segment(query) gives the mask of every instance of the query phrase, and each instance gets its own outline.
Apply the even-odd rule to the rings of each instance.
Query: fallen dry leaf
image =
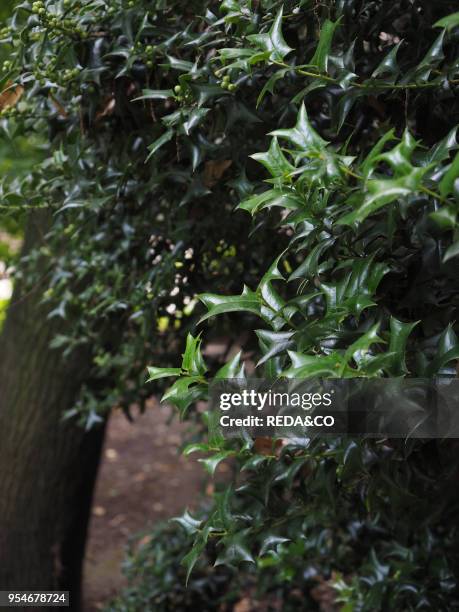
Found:
[[[278,456],[278,452],[282,448],[283,444],[282,440],[278,439],[275,442],[273,438],[267,437],[256,437],[254,443],[254,448],[257,453],[264,455],[272,455],[274,454]]]
[[[97,113],[95,117],[95,121],[98,121],[105,117],[110,115],[113,114],[116,105],[115,98],[111,96],[106,102],[103,109]]]
[[[24,92],[24,88],[20,85],[16,85],[9,80],[6,87],[0,94],[0,111],[9,108],[16,106],[22,96]]]
[[[336,602],[337,591],[332,586],[333,582],[336,578],[335,572],[332,572],[332,576],[330,580],[325,580],[321,575],[315,578],[319,584],[310,590],[310,595],[319,605],[320,612],[336,612],[340,609]]]
[[[49,98],[52,104],[58,113],[61,117],[65,118],[69,117],[67,112],[61,103],[51,94],[49,94]]]
[[[225,172],[232,164],[232,160],[210,160],[205,163],[204,170],[204,185],[209,188],[210,188],[217,184],[222,177]]]
[[[252,612],[253,609],[251,600],[248,598],[244,598],[235,604],[234,608],[234,612]]]

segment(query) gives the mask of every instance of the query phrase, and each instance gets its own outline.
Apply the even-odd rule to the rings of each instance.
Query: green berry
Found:
[[[176,85],[174,88],[174,91],[177,95],[181,93],[182,91],[182,89],[180,85]]]
[[[230,91],[234,91],[238,88],[237,87],[235,84],[229,83],[227,87],[228,90]]]

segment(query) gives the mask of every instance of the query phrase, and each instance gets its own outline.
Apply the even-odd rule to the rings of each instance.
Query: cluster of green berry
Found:
[[[76,67],[72,69],[65,69],[62,75],[62,79],[64,82],[68,82],[74,79],[79,75],[80,71],[81,70],[77,67]]]
[[[0,39],[3,39],[7,37],[11,34],[11,28],[8,26],[4,26],[6,27],[0,28]]]
[[[8,72],[12,69],[13,65],[13,62],[10,60],[5,60],[2,65],[2,71],[4,72]]]
[[[55,56],[41,61],[42,62],[37,61],[35,67],[34,74],[35,78],[41,86],[45,86],[47,80],[59,84],[63,86],[66,85],[80,74],[80,67],[68,68],[62,71],[63,70],[57,70],[57,60]]]
[[[78,35],[79,37],[84,39],[88,37],[88,33],[85,29],[78,25],[78,22],[68,17],[62,18],[56,14],[49,11],[45,6],[43,0],[36,0],[32,5],[32,12],[38,16],[43,26],[50,30],[50,36],[53,37],[58,34],[64,33],[72,35]],[[79,9],[79,3],[74,3],[72,6],[71,1],[64,0],[64,6]]]
[[[143,58],[145,64],[148,68],[152,68],[155,63],[154,58],[156,50],[156,47],[150,44],[146,44],[139,41],[135,45],[134,49],[135,53]]]
[[[231,92],[235,91],[237,89],[237,85],[231,82],[230,76],[228,75],[224,75],[220,83],[220,85],[222,88],[227,90]]]
[[[25,112],[25,107],[9,106],[10,107],[3,108],[0,112],[0,117],[3,118],[8,118],[8,119],[17,117]]]
[[[31,11],[39,16],[43,16],[47,13],[47,9],[46,9],[43,1],[39,0],[33,2]]]
[[[193,96],[191,90],[187,89],[185,91],[181,85],[176,85],[174,88],[175,97],[178,102],[185,102],[189,103],[193,100]]]

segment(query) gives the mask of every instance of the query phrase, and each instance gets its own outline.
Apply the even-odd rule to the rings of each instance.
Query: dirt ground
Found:
[[[84,574],[84,612],[97,612],[124,585],[121,566],[126,546],[130,537],[159,521],[181,514],[185,507],[192,508],[197,505],[205,478],[202,466],[191,456],[184,458],[179,452],[187,426],[176,419],[170,424],[171,408],[159,405],[155,400],[151,400],[145,413],[136,417],[134,423],[130,423],[122,413],[115,412],[110,421],[94,499]]]

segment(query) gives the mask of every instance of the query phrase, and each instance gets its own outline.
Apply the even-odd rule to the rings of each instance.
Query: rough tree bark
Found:
[[[78,610],[80,606],[82,564],[92,496],[104,435],[104,426],[88,433],[72,422],[62,422],[63,411],[72,408],[87,374],[88,360],[84,352],[75,352],[65,359],[58,350],[48,347],[55,332],[65,333],[66,322],[46,319],[46,312],[40,302],[41,292],[39,287],[26,294],[19,285],[15,290],[0,339],[0,589],[58,589],[71,591],[71,609]],[[35,214],[29,221],[24,247],[26,253],[40,241],[48,221]]]

